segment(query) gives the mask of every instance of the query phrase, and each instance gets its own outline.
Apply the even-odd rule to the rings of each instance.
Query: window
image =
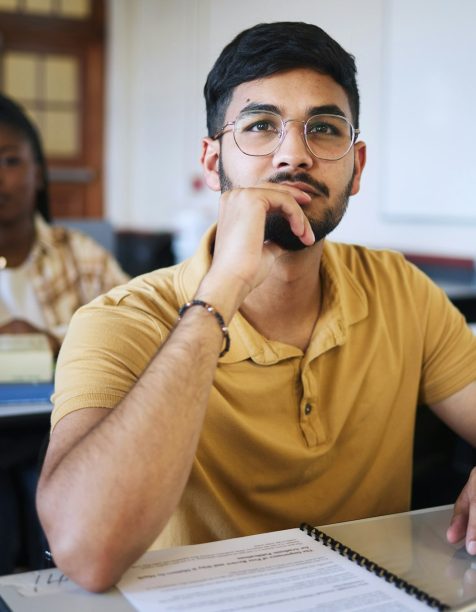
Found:
[[[51,182],[52,211],[53,217],[102,217],[103,85],[104,53],[104,26],[103,3],[99,0],[0,0],[0,87],[2,91],[20,103],[38,127],[41,134],[48,162]]]

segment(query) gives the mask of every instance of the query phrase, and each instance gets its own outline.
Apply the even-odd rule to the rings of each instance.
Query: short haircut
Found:
[[[354,127],[358,129],[359,119],[359,95],[356,79],[355,57],[344,50],[340,45],[318,26],[301,22],[275,22],[258,24],[238,34],[222,51],[209,74],[204,88],[207,116],[207,126],[209,137],[214,136],[223,126],[225,114],[235,88],[240,84],[269,76],[275,73],[296,68],[310,68],[318,72],[329,76],[344,89],[348,97]]]
[[[10,128],[28,141],[32,149],[35,160],[39,167],[42,179],[42,186],[37,192],[35,205],[36,209],[43,217],[47,222],[51,221],[49,202],[48,183],[47,166],[40,137],[36,128],[27,116],[23,108],[11,99],[0,93],[0,124]]]

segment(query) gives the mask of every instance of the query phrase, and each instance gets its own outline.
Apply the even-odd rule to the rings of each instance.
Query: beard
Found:
[[[347,209],[348,202],[351,192],[354,173],[345,188],[334,198],[333,204],[322,209],[322,219],[317,219],[305,213],[315,237],[315,243],[319,242],[335,229],[342,219]],[[271,241],[287,251],[297,251],[308,248],[292,231],[288,220],[279,213],[269,213],[266,218],[264,236],[264,241]],[[279,172],[269,179],[269,182],[278,184],[282,182],[298,182],[309,184],[321,196],[329,198],[330,193],[328,187],[323,183],[312,178],[306,173],[293,174],[286,172]],[[221,192],[229,191],[235,187],[225,171],[220,156],[218,168]]]

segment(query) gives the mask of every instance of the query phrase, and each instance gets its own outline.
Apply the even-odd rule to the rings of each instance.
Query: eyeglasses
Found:
[[[305,142],[310,153],[318,159],[332,161],[338,160],[345,156],[354,144],[360,131],[354,128],[350,121],[343,116],[330,114],[321,114],[315,115],[304,121],[292,119],[285,120],[277,113],[270,111],[251,110],[239,114],[235,121],[227,123],[213,136],[214,141],[219,138],[232,126],[235,143],[244,154],[251,156],[265,156],[273,154],[280,146],[286,136],[286,125],[292,121],[303,124]]]

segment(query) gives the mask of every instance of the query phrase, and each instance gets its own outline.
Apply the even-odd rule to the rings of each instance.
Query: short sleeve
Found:
[[[419,300],[421,311],[424,315],[424,347],[419,402],[431,405],[440,401],[450,396],[476,379],[476,339],[465,319],[458,309],[452,304],[444,291],[419,271],[415,269],[414,274],[418,286],[415,290]]]
[[[149,298],[132,293],[126,285],[115,289],[78,310],[72,319],[58,358],[55,379],[54,408],[52,414],[52,429],[66,414],[79,409],[92,407],[115,408],[136,382],[169,333],[176,318],[176,308],[165,305],[162,309]]]

